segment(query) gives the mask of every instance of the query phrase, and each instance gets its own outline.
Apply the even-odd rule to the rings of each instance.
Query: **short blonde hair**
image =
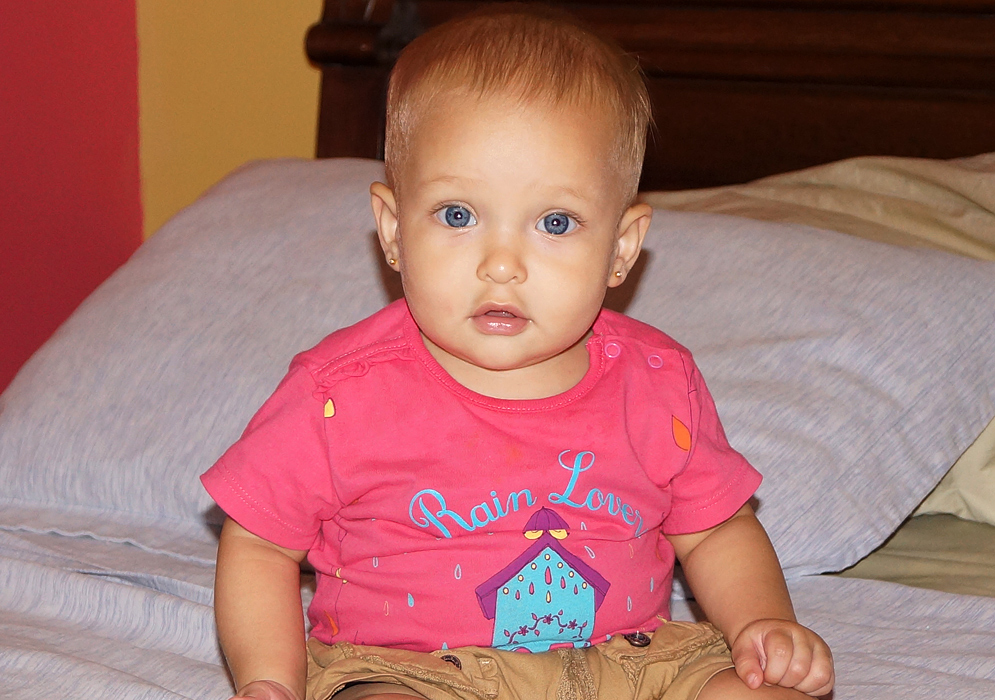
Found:
[[[451,20],[418,37],[402,51],[390,76],[387,98],[385,156],[388,185],[395,187],[408,154],[407,145],[421,115],[446,91],[463,90],[481,97],[502,94],[529,104],[574,104],[602,111],[614,133],[611,158],[621,177],[623,194],[630,200],[636,195],[651,115],[649,96],[636,60],[614,44],[598,36],[564,12],[547,8],[508,3]]]

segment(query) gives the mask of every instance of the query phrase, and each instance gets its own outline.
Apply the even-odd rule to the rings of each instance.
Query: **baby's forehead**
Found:
[[[453,110],[428,111],[409,132],[404,157],[396,161],[392,185],[401,199],[413,201],[443,198],[468,198],[477,205],[503,198],[531,206],[544,202],[581,211],[592,205],[623,209],[630,198],[620,184],[625,178],[604,120],[568,105],[533,104],[524,107],[512,98],[501,96]]]
[[[422,128],[432,125],[432,116],[454,109],[486,109],[512,113],[527,113],[532,117],[553,122],[562,119],[564,112],[582,115],[585,129],[614,140],[623,136],[624,128],[619,122],[617,110],[612,108],[608,100],[598,99],[591,95],[557,94],[552,85],[546,92],[533,85],[523,87],[514,84],[487,89],[453,80],[437,81],[434,85],[426,85],[422,96],[416,96],[408,102],[405,116],[407,141],[414,141]],[[483,129],[489,128],[483,124],[478,128]]]
[[[447,94],[447,99],[433,100],[420,111],[409,116],[405,137],[400,144],[398,164],[403,169],[414,165],[416,171],[426,153],[435,153],[441,144],[481,144],[491,146],[498,140],[502,149],[522,143],[533,143],[539,150],[551,141],[568,148],[575,144],[595,160],[617,166],[619,133],[611,114],[599,105],[569,100],[526,99],[512,92],[496,92],[489,94]]]

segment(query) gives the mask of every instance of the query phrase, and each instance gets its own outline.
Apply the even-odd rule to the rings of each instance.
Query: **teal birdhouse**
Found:
[[[523,533],[532,543],[520,556],[476,589],[478,600],[485,617],[494,620],[493,647],[519,651],[539,652],[557,648],[587,646],[592,635],[596,613],[610,585],[603,577],[579,557],[567,551],[561,542],[570,534],[567,524],[556,512],[542,507],[530,519]]]

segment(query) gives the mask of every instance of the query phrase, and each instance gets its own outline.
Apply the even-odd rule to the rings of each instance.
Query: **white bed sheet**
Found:
[[[145,551],[133,545],[50,533],[2,532],[0,544],[0,697],[20,700],[83,699],[211,700],[228,698],[230,687],[217,645],[212,613],[213,552],[202,546],[204,556]],[[822,634],[834,650],[838,679],[834,700],[873,700],[910,699],[979,700],[995,697],[995,599],[955,595],[876,581],[811,576],[790,583],[799,618]],[[676,600],[675,617],[689,618],[690,608]]]

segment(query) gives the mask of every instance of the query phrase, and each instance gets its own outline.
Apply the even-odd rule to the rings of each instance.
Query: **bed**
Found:
[[[995,18],[985,2],[646,2],[571,4],[640,57],[652,85],[657,125],[640,195],[658,209],[639,266],[608,305],[659,326],[692,349],[714,395],[731,440],[766,476],[755,503],[781,558],[800,619],[828,639],[837,659],[837,700],[995,697],[995,155]],[[310,57],[324,71],[317,161],[279,160],[250,164],[233,173],[166,225],[92,295],[21,371],[0,399],[0,698],[226,698],[232,690],[217,645],[211,609],[214,555],[221,515],[196,479],[234,439],[282,375],[291,356],[334,329],[368,315],[401,293],[377,249],[367,195],[368,183],[383,176],[379,156],[383,81],[393,56],[417,32],[477,2],[330,0],[306,39]],[[694,604],[675,586],[675,615],[695,616]],[[307,600],[314,583],[304,575],[301,595]]]

